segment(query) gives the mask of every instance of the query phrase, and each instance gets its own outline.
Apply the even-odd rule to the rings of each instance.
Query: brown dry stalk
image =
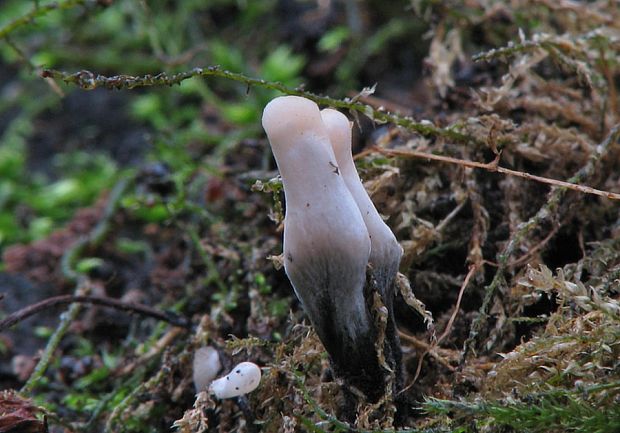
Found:
[[[591,187],[535,175],[499,166],[500,154],[491,163],[484,163],[445,156],[432,154],[409,149],[385,149],[374,146],[371,150],[386,156],[410,158],[428,159],[448,163],[455,164],[471,168],[484,169],[491,172],[497,172],[508,175],[515,176],[551,185],[570,189],[584,193],[596,195],[614,200],[620,200],[620,193],[616,193],[597,189]]]
[[[128,364],[122,365],[115,371],[115,376],[122,377],[129,375],[139,366],[143,365],[148,361],[152,359],[173,343],[176,339],[184,330],[183,328],[176,326],[171,328],[149,348],[149,350],[138,358]]]
[[[414,377],[411,383],[404,388],[403,391],[409,389],[417,380],[421,371],[423,361],[426,355],[430,353],[434,355],[444,366],[447,366],[450,371],[455,371],[454,367],[447,365],[437,356],[435,356],[435,350],[441,341],[445,339],[450,333],[452,329],[452,326],[460,309],[460,305],[463,297],[464,292],[472,277],[479,268],[477,265],[471,265],[467,274],[460,288],[456,303],[452,314],[446,326],[444,331],[440,337],[429,345],[427,347],[420,357],[418,363]],[[407,340],[411,342],[411,339]]]
[[[40,312],[58,305],[69,304],[88,304],[105,306],[132,313],[136,313],[168,322],[176,326],[187,328],[192,325],[188,320],[175,314],[160,311],[145,305],[132,303],[126,303],[112,298],[97,296],[71,295],[63,295],[52,297],[31,305],[11,314],[4,319],[0,321],[0,331],[4,330]]]
[[[513,267],[521,265],[527,262],[534,254],[540,250],[553,238],[560,228],[560,224],[553,226],[553,228],[544,239],[534,246],[528,249],[527,253],[524,254],[520,257],[508,263],[508,267]]]
[[[450,333],[452,329],[452,326],[460,309],[460,306],[465,289],[468,285],[470,280],[475,273],[479,268],[479,267],[475,265],[471,265],[467,274],[460,288],[456,304],[455,305],[454,310],[449,320],[443,333],[437,340],[435,344],[441,343]]]
[[[456,368],[451,365],[448,358],[455,358],[454,354],[448,353],[448,349],[441,348],[430,344],[402,331],[398,332],[400,338],[413,346],[417,349],[422,350],[424,354],[429,354],[448,370],[452,372],[456,371]],[[407,389],[412,385],[410,384],[404,389]]]
[[[516,229],[511,235],[503,250],[497,255],[498,261],[498,268],[491,282],[484,289],[484,297],[478,315],[473,321],[470,327],[470,334],[465,343],[462,364],[467,359],[469,354],[473,351],[478,337],[489,316],[489,312],[492,301],[502,286],[506,288],[507,284],[504,273],[509,264],[509,259],[515,252],[526,236],[530,233],[544,221],[554,218],[565,195],[568,188],[556,188],[551,191],[545,204],[529,219],[519,224]],[[611,129],[606,137],[594,150],[590,155],[587,163],[576,172],[570,179],[569,185],[576,185],[571,182],[585,182],[595,173],[601,159],[609,153],[611,147],[616,144],[620,138],[620,123]]]

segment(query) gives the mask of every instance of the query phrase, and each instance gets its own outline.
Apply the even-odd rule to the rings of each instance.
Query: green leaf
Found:
[[[123,237],[124,238],[119,238],[116,242],[116,248],[121,252],[128,254],[134,254],[143,253],[148,250],[149,247],[147,243],[143,241],[139,241]]]
[[[45,326],[36,326],[34,329],[34,335],[40,338],[45,339],[49,338],[52,334],[53,331],[52,328]]]
[[[35,219],[30,223],[29,230],[28,229],[30,238],[35,240],[40,239],[48,235],[52,231],[54,226],[54,222],[52,218],[48,217],[40,217]]]
[[[228,121],[237,124],[248,124],[256,122],[260,112],[249,102],[243,103],[233,103],[224,105],[221,109],[222,115]]]
[[[215,40],[209,43],[208,47],[211,57],[211,61],[224,69],[237,72],[242,72],[246,63],[242,53],[237,48],[230,44]]]
[[[95,257],[90,258],[86,258],[81,260],[77,263],[76,268],[77,272],[82,273],[87,273],[100,266],[103,264],[103,259]]]
[[[293,54],[290,48],[286,46],[280,46],[273,50],[264,61],[261,68],[261,76],[265,79],[271,81],[276,81],[291,85],[292,80],[298,77],[302,70],[306,61],[303,55],[299,55]]]
[[[350,37],[350,29],[342,25],[330,30],[323,35],[319,41],[317,45],[319,51],[324,52],[329,52],[334,51],[341,47]]]

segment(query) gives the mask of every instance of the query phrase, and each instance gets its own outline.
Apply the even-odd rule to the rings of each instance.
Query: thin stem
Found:
[[[427,121],[418,122],[411,118],[376,109],[368,105],[358,102],[356,98],[337,99],[308,92],[301,87],[291,88],[281,83],[252,78],[245,75],[224,70],[217,66],[211,66],[204,68],[195,68],[191,70],[169,75],[163,72],[156,75],[133,76],[127,75],[119,75],[108,77],[85,70],[72,74],[51,69],[44,69],[40,76],[44,78],[52,78],[61,80],[68,84],[76,85],[85,90],[91,90],[102,87],[108,89],[132,89],[141,87],[160,86],[171,86],[195,77],[219,77],[242,83],[249,87],[257,87],[275,90],[288,95],[302,96],[322,105],[349,110],[356,113],[362,113],[378,123],[390,123],[418,133],[425,136],[436,136],[462,143],[475,143],[479,145],[484,145],[478,139],[449,128],[440,128]]]
[[[567,192],[567,188],[556,188],[551,191],[545,204],[527,221],[520,224],[510,238],[502,252],[498,256],[498,267],[491,283],[485,289],[485,295],[478,315],[472,323],[469,335],[464,345],[462,364],[466,360],[470,352],[474,350],[478,336],[487,320],[492,300],[500,287],[506,285],[504,273],[509,264],[509,259],[514,253],[525,237],[544,221],[553,218],[556,214],[562,200]],[[582,182],[592,176],[601,159],[607,154],[612,146],[617,143],[620,137],[620,123],[610,130],[607,136],[595,149],[590,156],[587,163],[568,180],[571,184]]]
[[[566,188],[584,193],[596,195],[615,200],[620,200],[620,193],[616,193],[597,189],[587,186],[581,185],[568,181],[563,181],[530,174],[525,172],[514,170],[499,166],[499,156],[493,161],[489,163],[483,163],[475,161],[461,159],[412,150],[388,149],[373,147],[374,151],[386,156],[393,156],[411,158],[427,159],[432,160],[459,165],[470,168],[477,168],[523,178],[558,187]]]
[[[4,319],[0,321],[0,332],[30,317],[43,311],[58,305],[77,303],[82,304],[100,305],[131,313],[135,313],[150,317],[173,324],[180,327],[188,328],[192,325],[186,318],[167,312],[163,312],[142,304],[130,303],[123,302],[119,300],[107,297],[79,295],[63,295],[52,297],[29,306],[11,314]]]
[[[86,3],[86,0],[66,0],[64,1],[51,3],[41,6],[37,4],[28,12],[20,17],[17,18],[0,28],[0,39],[4,38],[20,27],[30,24],[37,18],[41,17],[54,10],[63,10],[72,8]]]
[[[434,351],[441,341],[445,339],[450,333],[455,319],[458,314],[463,295],[467,286],[468,286],[470,280],[478,269],[477,265],[471,265],[467,274],[460,288],[454,310],[441,336],[430,344],[428,348],[423,352],[419,359],[414,377],[410,384],[403,389],[403,391],[408,389],[416,383],[422,368],[422,364],[424,359],[427,354]],[[450,366],[451,371],[455,370]]]
[[[45,373],[51,361],[53,355],[63,338],[72,322],[76,319],[81,309],[80,303],[72,303],[66,311],[61,314],[59,324],[48,341],[46,347],[39,360],[33,372],[24,386],[20,391],[26,393],[31,391],[39,382]],[[77,295],[82,295],[90,290],[86,282],[81,282],[76,290]]]

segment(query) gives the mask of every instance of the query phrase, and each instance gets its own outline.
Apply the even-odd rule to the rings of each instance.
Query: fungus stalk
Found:
[[[368,231],[371,243],[370,266],[370,277],[374,280],[382,302],[386,306],[388,313],[386,332],[387,346],[386,355],[388,364],[395,368],[397,381],[401,381],[401,364],[402,354],[393,314],[394,280],[398,271],[403,251],[394,234],[384,221],[371,200],[362,183],[354,163],[352,153],[352,124],[344,114],[332,109],[325,109],[320,112],[328,133],[340,171],[347,187],[358,207]]]
[[[366,201],[355,189],[356,185],[346,158],[339,158],[334,152],[339,146],[334,147],[335,131],[347,135],[342,130],[326,126],[325,120],[332,117],[330,113],[324,113],[325,119],[314,102],[300,97],[287,96],[274,99],[265,108],[262,121],[283,181],[286,204],[284,235],[284,264],[285,270],[302,305],[330,357],[334,372],[348,384],[362,391],[370,401],[377,401],[383,394],[389,374],[379,361],[375,345],[378,335],[371,309],[373,298],[366,276],[367,264],[373,265],[374,284],[391,316],[393,290],[385,285],[392,281],[398,265],[394,260],[392,247],[386,247],[384,228],[370,217],[372,210],[380,218],[366,194]],[[388,362],[392,368],[400,361],[400,347],[394,355],[393,338],[388,337],[384,352],[389,354]],[[345,167],[351,182],[350,186],[343,171]],[[348,120],[346,124],[350,140]]]

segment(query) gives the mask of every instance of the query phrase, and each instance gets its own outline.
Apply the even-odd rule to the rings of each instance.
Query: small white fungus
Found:
[[[225,376],[213,381],[209,387],[209,391],[218,399],[222,399],[235,397],[249,393],[256,389],[260,383],[261,375],[261,370],[257,365],[251,362],[242,362],[234,367],[229,374]]]
[[[198,348],[194,354],[193,367],[193,380],[197,392],[205,391],[209,385],[217,375],[222,368],[218,353],[216,349],[210,346]]]

